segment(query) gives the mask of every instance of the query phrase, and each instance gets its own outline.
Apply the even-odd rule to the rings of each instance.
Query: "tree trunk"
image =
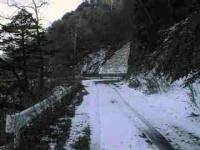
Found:
[[[28,89],[29,87],[28,82],[27,69],[27,65],[26,58],[27,60],[26,55],[26,51],[24,43],[25,43],[24,40],[25,42],[24,36],[24,32],[23,30],[21,35],[22,37],[22,44],[23,58],[23,69],[24,83],[24,87]]]
[[[38,10],[38,6],[36,4],[35,0],[32,0],[34,7],[34,9],[36,17],[36,24],[37,40],[37,44],[39,52],[40,62],[40,72],[39,83],[40,81],[39,85],[41,91],[42,90],[44,86],[44,64],[43,51],[41,47],[40,35],[39,28],[39,19]]]
[[[77,29],[74,34],[74,45],[73,43],[74,47],[74,61],[76,59],[77,53],[77,36],[78,38]]]

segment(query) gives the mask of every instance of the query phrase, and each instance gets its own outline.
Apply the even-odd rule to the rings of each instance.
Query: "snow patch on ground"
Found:
[[[187,87],[189,91],[190,89],[190,97],[193,102],[196,108],[197,107],[199,110],[200,108],[200,81],[198,80],[193,83],[191,85],[190,83]]]
[[[194,108],[189,95],[190,91],[186,88],[181,87],[179,84],[175,84],[166,92],[162,92],[155,94],[150,95],[146,95],[140,91],[131,88],[130,89],[126,83],[122,83],[117,86],[118,90],[127,102],[139,113],[152,124],[160,132],[169,139],[175,148],[183,150],[196,150],[200,149],[200,130],[199,126],[200,120],[200,116],[195,117],[190,114],[200,114],[199,110]]]
[[[84,130],[89,126],[88,119],[89,121],[88,109],[88,105],[89,105],[88,101],[83,101],[81,105],[77,107],[75,112],[75,116],[72,120],[72,125],[70,130],[70,134],[68,140],[66,141],[66,145],[63,147],[68,150],[72,150],[74,149],[73,146],[78,140],[80,138],[84,136]]]
[[[141,73],[136,75],[132,74],[129,80],[129,85],[134,88],[142,92],[147,94],[151,94],[156,93],[160,91],[164,92],[170,89],[168,88],[171,88],[171,84],[170,81],[168,81],[166,77],[155,76],[153,72],[148,72],[150,73]]]

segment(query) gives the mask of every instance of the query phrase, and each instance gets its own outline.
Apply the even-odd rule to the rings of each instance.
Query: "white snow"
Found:
[[[99,51],[95,52],[92,53],[83,58],[78,65],[77,65],[79,69],[81,74],[98,74],[96,73],[103,74],[123,74],[127,73],[128,69],[128,60],[130,52],[130,42],[128,42],[128,43],[124,45],[113,54],[113,56],[107,60],[107,56],[109,52],[109,50],[107,49],[100,49]]]
[[[151,95],[146,95],[139,91],[128,87],[128,85],[123,83],[122,85],[117,85],[120,87],[115,87],[125,100],[139,113],[146,119],[160,132],[166,137],[171,140],[174,147],[183,150],[200,150],[200,144],[199,146],[200,140],[199,141],[200,134],[200,130],[199,125],[200,121],[200,117],[191,117],[191,113],[199,114],[199,110],[194,107],[190,100],[190,96],[189,95],[190,91],[189,90],[179,86],[180,85],[175,85],[166,92],[159,93]]]
[[[6,60],[8,60],[9,59],[7,54],[3,51],[0,50],[0,58]]]
[[[75,116],[72,120],[72,126],[71,124],[70,134],[68,140],[66,141],[66,145],[63,147],[66,148],[68,150],[72,150],[74,149],[73,146],[78,140],[80,138],[84,136],[84,131],[89,125],[89,121],[88,123],[89,119],[88,110],[89,102],[87,101],[83,101],[83,103],[79,106],[76,108]]]
[[[0,56],[3,55],[3,51],[0,50]]]
[[[120,104],[119,100],[119,96],[115,93],[113,89],[106,85],[100,84],[95,84],[95,81],[84,81],[83,83],[86,87],[86,88],[90,95],[85,96],[84,101],[88,101],[90,104],[88,109],[90,117],[91,137],[91,150],[97,149],[102,150],[130,150],[134,149],[139,150],[148,150],[155,149],[154,145],[149,145],[144,138],[140,137],[142,134],[134,122],[127,113],[126,110],[122,110]]]
[[[86,80],[82,82],[89,94],[85,96],[82,104],[77,108],[75,117],[72,121],[72,126],[69,140],[67,142],[65,148],[68,150],[74,149],[69,146],[77,141],[79,137],[83,136],[84,129],[89,126],[91,131],[90,139],[91,138],[90,150],[95,150],[148,150],[154,150],[158,149],[155,143],[151,143],[142,135],[147,128],[142,121],[138,118],[138,114],[148,122],[172,144],[175,149],[184,150],[200,150],[200,126],[199,128],[200,120],[200,111],[194,107],[190,99],[190,90],[182,87],[178,81],[170,87],[167,91],[149,95],[144,94],[141,90],[138,90],[128,87],[128,83],[124,81],[122,82],[106,84],[107,83],[96,83],[96,81],[104,81],[102,80]],[[198,114],[195,117],[190,114]]]
[[[106,56],[106,51],[105,49],[101,49],[97,52],[95,52],[90,54],[82,60],[78,66],[82,67],[81,68],[81,73],[95,73],[99,72],[99,67],[104,63]]]
[[[83,136],[84,129],[89,126],[91,131],[91,142],[90,149],[94,150],[153,150],[158,149],[155,144],[149,144],[146,137],[142,136],[146,127],[142,121],[136,116],[139,114],[167,139],[171,143],[175,149],[186,150],[200,150],[200,130],[199,126],[200,122],[200,116],[191,116],[191,114],[195,114],[199,115],[200,111],[193,105],[190,99],[190,90],[181,86],[179,82],[177,82],[170,87],[167,91],[149,95],[144,94],[141,90],[137,90],[129,87],[125,81],[116,83],[104,84],[106,83],[100,83],[96,84],[96,81],[104,81],[102,80],[86,80],[82,82],[89,94],[85,96],[82,104],[77,108],[75,117],[72,122],[70,137],[65,147],[68,150],[73,149],[69,146],[76,142],[79,137]]]
[[[99,74],[116,74],[127,73],[128,69],[128,61],[130,50],[130,42],[126,44],[121,48],[122,49],[117,50],[113,56],[112,55],[111,59],[107,60],[105,64],[100,68]]]

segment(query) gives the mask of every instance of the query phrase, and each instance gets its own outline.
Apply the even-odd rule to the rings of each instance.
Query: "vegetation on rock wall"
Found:
[[[173,81],[177,79],[188,75],[191,73],[195,75],[194,77],[197,77],[199,73],[199,53],[200,55],[199,46],[199,38],[198,36],[200,23],[199,14],[199,1],[193,0],[194,1],[166,0],[146,0],[134,1],[126,0],[125,3],[127,9],[131,9],[132,11],[133,32],[131,54],[129,62],[130,66],[130,71],[133,66],[134,70],[143,71],[155,70],[155,72],[163,74],[167,76]],[[131,1],[133,3],[130,5]]]

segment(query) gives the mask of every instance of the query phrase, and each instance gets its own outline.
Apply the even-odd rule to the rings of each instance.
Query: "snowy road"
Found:
[[[84,100],[89,102],[89,108],[88,108],[90,116],[91,138],[91,149],[94,150],[133,150],[131,149],[138,150],[146,150],[157,149],[168,150],[173,149],[172,147],[159,132],[154,129],[147,120],[146,120],[139,114],[127,103],[123,99],[123,98],[117,90],[111,86],[107,84],[96,83],[93,81],[83,81],[86,88],[89,93]]]
[[[68,150],[75,150],[69,146],[74,144],[79,138],[84,136],[83,132],[86,127],[90,127],[91,132],[90,139],[91,139],[90,146],[90,150],[170,150],[175,149],[180,150],[200,150],[200,130],[199,126],[200,122],[200,114],[193,118],[190,114],[199,114],[199,110],[195,109],[191,105],[190,97],[187,90],[178,85],[174,85],[167,92],[159,92],[151,95],[147,95],[138,90],[128,87],[128,83],[124,81],[118,82],[98,80],[86,80],[82,82],[88,93],[84,97],[82,104],[76,108],[76,114],[72,121],[72,125],[69,138],[66,143],[65,148]]]

